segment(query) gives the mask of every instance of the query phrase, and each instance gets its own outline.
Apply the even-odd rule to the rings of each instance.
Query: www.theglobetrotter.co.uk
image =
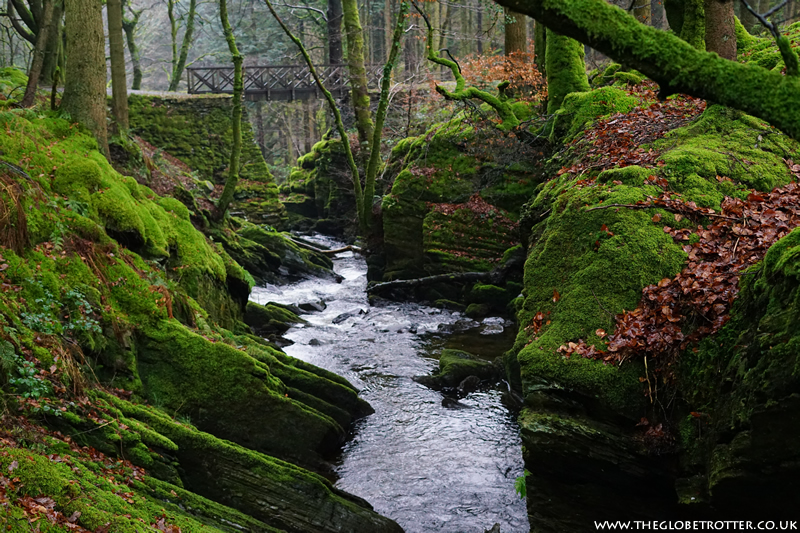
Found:
[[[704,520],[680,521],[645,521],[638,520],[634,521],[594,521],[596,531],[618,531],[622,530],[643,531],[750,531],[798,531],[798,521],[773,521],[769,520],[757,521],[745,521],[723,520],[712,521]]]

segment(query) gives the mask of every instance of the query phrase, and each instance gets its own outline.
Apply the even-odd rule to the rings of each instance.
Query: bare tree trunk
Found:
[[[343,58],[342,35],[341,31],[343,14],[341,0],[328,0],[327,17],[328,55],[328,60],[330,64],[338,65],[343,64]]]
[[[69,113],[72,119],[85,125],[94,135],[102,152],[108,156],[106,117],[106,70],[102,8],[100,0],[65,0],[66,79],[61,108],[65,112]]]
[[[172,92],[177,91],[186,63],[189,49],[193,42],[193,35],[195,24],[197,0],[190,0],[190,6],[187,14],[186,25],[180,49],[180,52],[177,58],[173,57],[173,68],[169,87],[168,91]],[[173,41],[173,53],[175,50],[175,41]]]
[[[505,12],[506,19],[504,40],[505,48],[505,55],[507,56],[513,53],[518,52],[525,53],[527,48],[527,17],[519,13],[510,10],[506,7]],[[514,19],[514,22],[508,22],[508,19]]]
[[[537,69],[545,80],[547,73],[546,62],[547,34],[546,27],[540,22],[537,20],[535,21],[534,42],[534,61]]]
[[[53,7],[53,0],[45,0],[42,11],[42,18],[41,23],[33,53],[27,86],[21,104],[24,107],[30,107],[33,103],[38,83],[44,60],[47,43],[50,33],[50,26],[52,21]]]
[[[392,0],[385,0],[384,5],[384,61],[387,61],[390,53],[392,41],[391,23],[392,7]]]
[[[63,0],[54,0],[52,20],[45,50],[44,61],[40,75],[39,80],[42,85],[48,86],[52,85],[53,76],[58,65],[59,49],[61,45],[61,36],[63,27],[62,22],[64,11],[64,7]]]
[[[479,0],[478,5],[476,20],[477,32],[477,52],[479,55],[483,54],[483,44],[482,40],[483,34],[483,5]]]
[[[716,52],[720,57],[735,61],[737,54],[737,42],[735,33],[734,0],[705,0],[704,4],[705,16],[705,38],[706,50],[710,52]]]
[[[635,18],[640,22],[647,25],[652,25],[652,21],[651,0],[636,0],[634,7],[633,13]]]
[[[107,0],[107,12],[109,39],[112,86],[112,110],[118,133],[122,135],[129,129],[127,86],[122,23],[122,0]]]

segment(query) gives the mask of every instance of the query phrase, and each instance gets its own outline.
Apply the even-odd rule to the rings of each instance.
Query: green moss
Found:
[[[140,336],[138,366],[146,396],[175,413],[187,414],[200,428],[220,436],[278,456],[294,458],[306,462],[313,461],[317,454],[338,444],[344,438],[344,431],[334,420],[287,396],[286,386],[270,372],[269,366],[252,357],[243,351],[219,342],[213,343],[173,321],[163,321],[158,327],[150,328]]]
[[[626,113],[634,108],[638,104],[638,100],[621,89],[613,87],[605,87],[589,92],[582,92],[565,95],[562,99],[563,105],[556,111],[551,136],[551,140],[570,140],[585,128],[589,122],[613,113]]]
[[[437,376],[441,381],[444,386],[455,387],[465,379],[470,376],[476,376],[484,380],[492,379],[497,375],[497,371],[494,365],[487,361],[481,359],[470,353],[458,350],[447,349],[442,351],[439,361],[439,371]]]
[[[584,59],[584,46],[580,42],[547,29],[546,65],[548,92],[548,114],[553,114],[561,107],[565,97],[571,93],[589,91],[590,87],[588,81]]]
[[[723,196],[746,196],[746,189],[768,190],[790,182],[791,175],[783,159],[788,154],[798,150],[797,142],[757,119],[722,106],[715,105],[708,107],[698,120],[687,127],[672,131],[654,145],[658,149],[667,150],[660,159],[665,165],[662,169],[663,175],[669,180],[671,189],[680,192],[701,205],[718,208]],[[718,175],[732,180],[717,180]]]

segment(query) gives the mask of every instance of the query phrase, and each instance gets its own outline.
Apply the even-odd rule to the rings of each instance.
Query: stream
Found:
[[[324,279],[311,279],[284,286],[255,287],[250,298],[258,303],[274,302],[288,304],[324,301],[326,309],[302,316],[309,323],[292,328],[283,336],[295,343],[284,348],[287,354],[340,374],[361,390],[361,395],[376,411],[357,423],[351,438],[336,461],[337,487],[368,500],[378,512],[398,522],[409,533],[482,533],[498,522],[503,533],[529,532],[525,503],[514,491],[514,480],[523,470],[519,429],[513,415],[502,405],[500,390],[478,390],[461,399],[459,409],[442,407],[442,394],[416,383],[411,377],[428,374],[438,368],[437,354],[444,348],[460,348],[490,359],[509,349],[516,329],[508,323],[500,334],[502,319],[489,319],[486,324],[468,320],[461,314],[410,303],[387,302],[371,307],[366,298],[366,265],[362,257],[349,251],[335,256],[335,271],[345,279],[340,283]],[[334,249],[342,244],[316,235],[313,241]]]

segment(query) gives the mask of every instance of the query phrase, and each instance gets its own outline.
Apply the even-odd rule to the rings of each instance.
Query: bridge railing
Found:
[[[310,71],[306,66],[296,65],[272,65],[270,66],[245,66],[243,71],[244,93],[246,98],[252,100],[291,100],[322,97]],[[233,93],[234,69],[230,67],[191,67],[187,69],[188,94]],[[346,65],[319,65],[315,67],[326,88],[336,97],[344,96],[349,90],[349,79]],[[367,77],[370,88],[378,88],[382,75],[383,65],[367,65]]]

